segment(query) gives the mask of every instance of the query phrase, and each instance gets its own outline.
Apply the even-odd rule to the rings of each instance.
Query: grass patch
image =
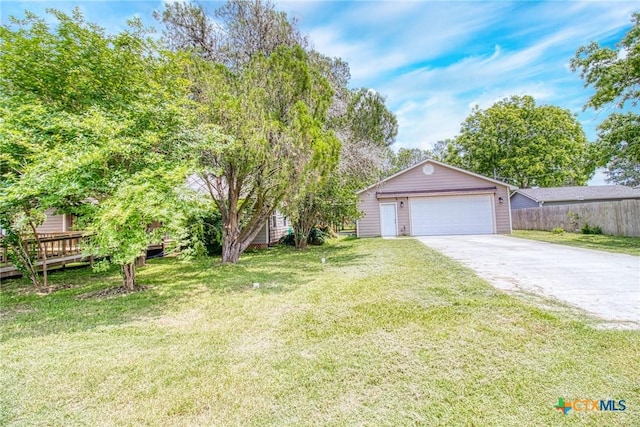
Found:
[[[619,236],[601,235],[591,235],[567,232],[561,233],[554,233],[545,231],[529,230],[513,230],[511,236],[571,246],[590,249],[640,256],[640,238]]]
[[[171,258],[154,260],[138,272],[144,292],[83,299],[77,297],[119,285],[117,272],[94,273],[88,270],[51,274],[50,281],[60,289],[46,296],[27,292],[27,281],[5,281],[1,293],[0,425],[420,425],[636,425],[640,412],[640,376],[637,366],[640,343],[639,331],[594,330],[588,323],[542,309],[499,292],[465,268],[412,239],[342,240],[301,252],[286,247],[251,253],[235,265],[221,265],[215,260],[185,262]],[[625,399],[626,412],[563,415],[552,408],[558,399]]]

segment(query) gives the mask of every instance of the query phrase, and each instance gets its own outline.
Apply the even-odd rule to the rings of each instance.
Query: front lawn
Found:
[[[583,248],[640,256],[640,238],[619,236],[601,235],[592,235],[577,233],[566,232],[558,234],[546,231],[528,230],[514,230],[511,235],[517,237]]]
[[[117,274],[77,270],[52,274],[49,281],[60,289],[47,295],[33,294],[25,281],[4,281],[2,292],[2,338],[0,360],[0,425],[151,425],[155,426],[238,425],[478,425],[582,425],[607,426],[638,425],[640,414],[640,331],[597,330],[590,320],[542,309],[498,291],[465,268],[412,239],[345,239],[303,252],[280,248],[249,254],[237,265],[223,266],[212,260],[185,262],[170,258],[151,261],[138,275],[145,292],[108,297],[92,296],[106,287],[119,285]],[[626,411],[563,414],[554,408],[559,399],[626,400]]]

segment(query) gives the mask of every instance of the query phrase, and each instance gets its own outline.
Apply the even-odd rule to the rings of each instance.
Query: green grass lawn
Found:
[[[0,360],[0,425],[148,425],[152,426],[323,425],[569,426],[574,425],[611,426],[640,425],[640,331],[596,330],[589,319],[548,311],[498,291],[465,268],[411,239],[342,240],[301,252],[280,248],[245,255],[238,265],[223,266],[212,260],[185,262],[175,259],[155,259],[139,272],[139,282],[148,289],[132,294],[98,298],[89,295],[118,283],[117,274],[80,270],[51,274],[50,281],[60,289],[44,296],[28,290],[26,281],[4,281],[2,292],[2,338]],[[553,408],[559,399],[625,399],[627,411],[564,415]]]
[[[546,231],[526,230],[514,230],[511,235],[517,237],[577,247],[620,253],[624,253],[632,255],[640,256],[640,238],[619,236],[599,235],[589,235],[578,233],[565,232],[558,234]]]

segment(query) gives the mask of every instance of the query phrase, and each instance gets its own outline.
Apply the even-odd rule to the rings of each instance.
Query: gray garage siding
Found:
[[[284,235],[288,233],[290,226],[289,219],[280,212],[276,211],[274,215],[270,218],[269,222],[270,226],[269,236],[270,240],[270,244],[277,243]]]
[[[525,196],[515,192],[512,196],[510,201],[512,209],[521,209],[535,207],[539,207],[539,203]]]
[[[286,217],[280,212],[276,210],[275,212],[266,222],[252,242],[252,246],[257,247],[265,247],[277,243],[283,235],[284,236],[289,230],[288,218]]]

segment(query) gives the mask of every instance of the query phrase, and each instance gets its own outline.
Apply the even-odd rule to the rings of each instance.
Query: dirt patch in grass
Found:
[[[108,298],[123,295],[135,293],[144,291],[150,288],[146,286],[137,286],[133,289],[129,289],[123,286],[118,286],[120,287],[115,287],[103,289],[96,291],[91,292],[78,295],[76,298],[80,300],[86,299],[97,298]]]
[[[59,291],[64,290],[81,287],[84,286],[79,284],[61,283],[56,283],[43,287],[37,288],[32,286],[24,287],[16,289],[16,293],[19,295],[32,295],[45,296]]]
[[[37,309],[31,307],[18,305],[10,309],[0,309],[0,317],[3,321],[7,321],[15,317],[20,315],[29,314],[37,312]]]

